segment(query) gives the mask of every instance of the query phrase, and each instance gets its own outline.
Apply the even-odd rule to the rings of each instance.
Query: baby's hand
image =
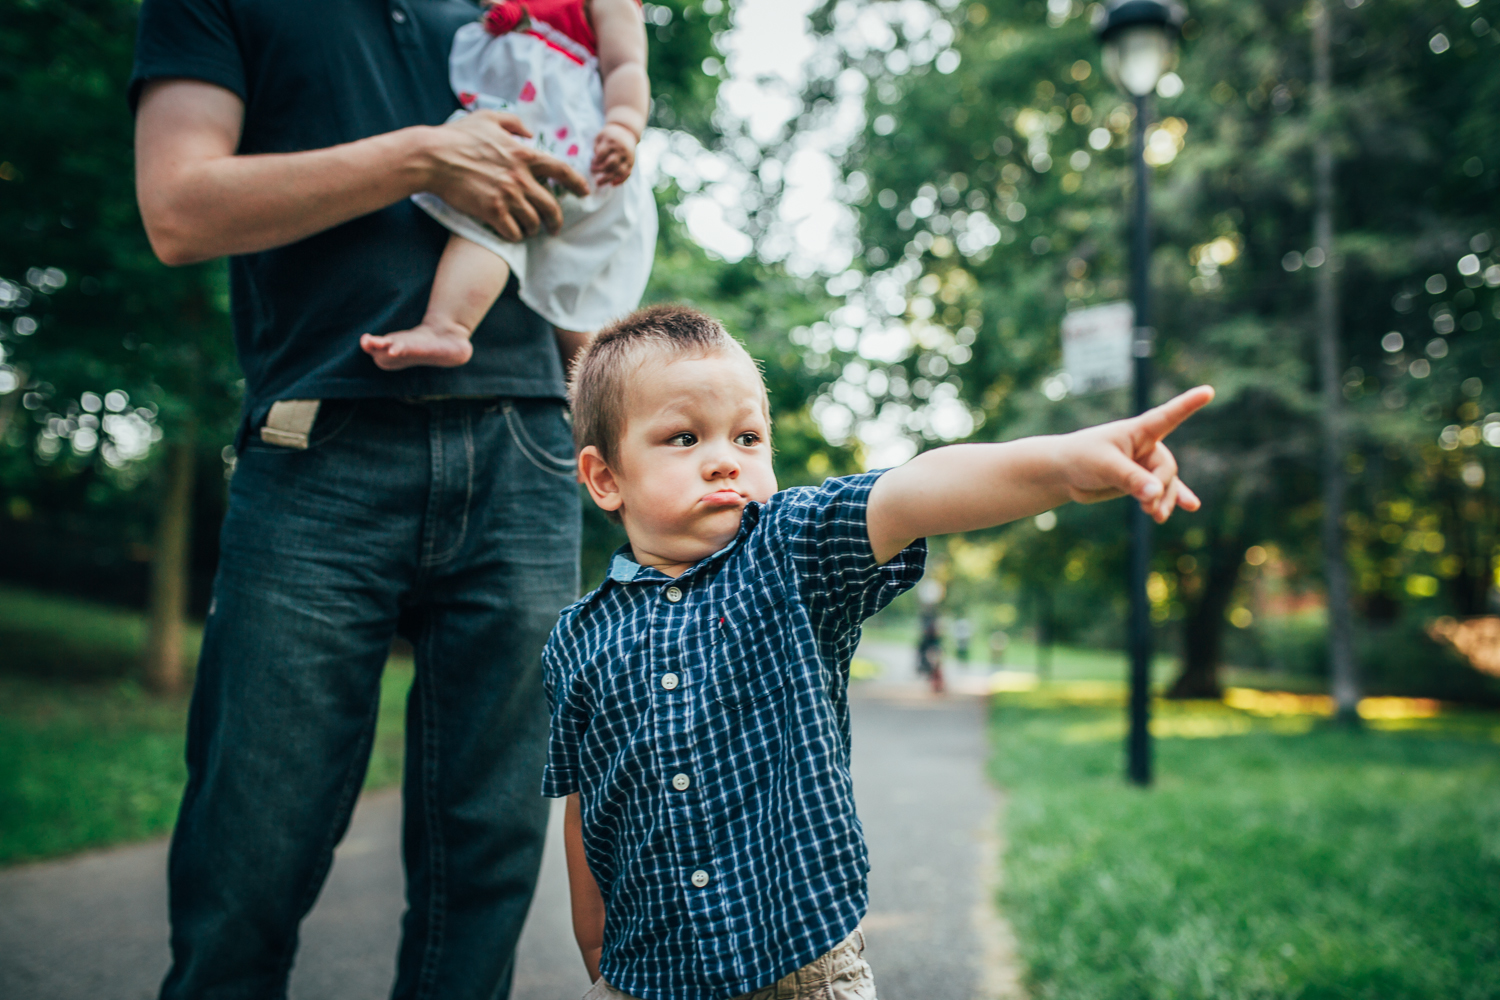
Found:
[[[1087,428],[1062,437],[1061,462],[1070,499],[1085,504],[1127,495],[1133,496],[1156,522],[1164,522],[1176,506],[1195,511],[1202,505],[1197,497],[1177,476],[1177,462],[1163,440],[1192,414],[1212,400],[1214,393],[1211,387],[1201,385],[1135,417]]]
[[[596,138],[595,151],[590,170],[598,185],[621,185],[631,174],[635,160],[637,138],[630,130],[621,124],[611,122],[605,124]]]

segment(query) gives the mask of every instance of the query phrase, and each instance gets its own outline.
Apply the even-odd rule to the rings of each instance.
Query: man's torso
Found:
[[[388,333],[420,322],[447,233],[407,199],[282,248],[230,258],[231,297],[237,347],[246,373],[249,408],[257,419],[277,398],[452,395],[563,396],[561,367],[547,326],[508,290],[474,334],[475,359],[456,369],[417,368],[383,373],[357,345],[361,332]],[[415,125],[440,125],[458,105],[448,85],[448,56],[453,31],[479,14],[475,5],[459,0],[145,0],[131,101],[143,80],[170,77],[206,80],[237,92],[245,102],[241,154],[300,152],[337,145]]]

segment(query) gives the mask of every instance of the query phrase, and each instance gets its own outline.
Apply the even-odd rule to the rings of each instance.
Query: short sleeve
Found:
[[[572,671],[568,669],[567,638],[565,631],[566,617],[555,629],[542,653],[543,682],[550,713],[549,739],[541,792],[542,796],[555,798],[567,796],[579,790],[578,780],[580,743],[588,723],[587,715],[579,706],[571,689]]]
[[[877,565],[869,539],[867,517],[869,494],[884,470],[825,481],[821,487],[790,489],[774,496],[763,512],[767,538],[785,552],[802,599],[816,619],[837,620],[846,625],[859,625],[921,579],[925,566],[926,540],[917,540],[883,565]]]
[[[226,88],[247,102],[246,76],[243,53],[226,0],[144,0],[141,7],[134,64],[127,97],[131,111],[135,112],[144,83],[153,79],[182,78],[204,81]]]

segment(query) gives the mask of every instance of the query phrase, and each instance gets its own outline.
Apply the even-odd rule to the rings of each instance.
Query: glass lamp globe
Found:
[[[1105,42],[1103,49],[1103,68],[1112,81],[1132,96],[1141,97],[1153,92],[1161,77],[1175,65],[1175,45],[1165,26],[1152,24],[1136,24],[1122,29]]]
[[[1176,0],[1110,0],[1105,7],[1096,7],[1095,28],[1103,45],[1103,66],[1107,75],[1122,89],[1134,97],[1142,97],[1152,92],[1163,75],[1175,66],[1177,38],[1186,13]]]

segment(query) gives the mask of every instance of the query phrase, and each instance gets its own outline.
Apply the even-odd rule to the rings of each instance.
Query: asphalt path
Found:
[[[871,905],[865,924],[868,952],[881,1000],[1020,1000],[1009,930],[992,906],[997,879],[999,798],[984,778],[983,700],[970,692],[983,688],[981,677],[957,675],[950,695],[935,698],[912,675],[910,650],[866,644],[860,654],[884,666],[881,680],[857,683],[852,700],[856,796],[871,854]],[[7,1000],[151,1000],[168,964],[165,889],[166,842],[159,840],[0,872],[0,998]],[[400,795],[388,790],[363,797],[323,892],[305,924],[290,989],[292,1000],[374,1000],[389,993],[403,899],[399,851]],[[561,815],[555,808],[535,902],[518,948],[513,1000],[573,1000],[589,986],[572,940],[561,841]]]

